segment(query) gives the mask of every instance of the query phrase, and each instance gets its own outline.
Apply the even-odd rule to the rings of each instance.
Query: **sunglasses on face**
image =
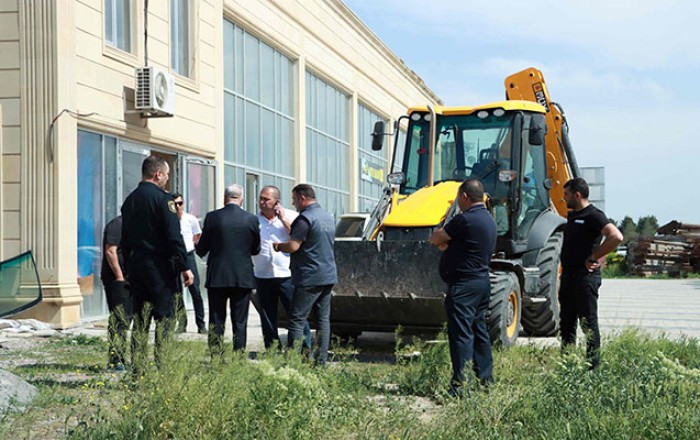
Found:
[[[184,202],[182,201],[177,201],[174,203],[178,206],[182,206]]]

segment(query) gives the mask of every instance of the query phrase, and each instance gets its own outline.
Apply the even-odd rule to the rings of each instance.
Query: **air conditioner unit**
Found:
[[[175,115],[175,94],[174,79],[171,74],[157,67],[152,66],[136,68],[135,75],[135,109],[141,111],[143,117],[170,117]]]

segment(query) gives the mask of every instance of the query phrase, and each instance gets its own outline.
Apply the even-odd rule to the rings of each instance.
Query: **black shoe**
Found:
[[[118,364],[110,364],[110,366],[108,366],[107,371],[110,373],[122,373],[126,372],[126,369],[124,365],[120,363],[116,363]]]
[[[480,379],[480,385],[486,390],[487,390],[491,387],[490,386],[494,384],[494,380],[493,377],[486,377]]]
[[[198,331],[199,334],[208,334],[208,330],[204,328],[199,328]]]
[[[449,388],[448,389],[447,393],[449,397],[454,398],[461,399],[465,397],[465,391],[463,386],[461,385],[451,384]],[[468,398],[468,393],[467,396]]]

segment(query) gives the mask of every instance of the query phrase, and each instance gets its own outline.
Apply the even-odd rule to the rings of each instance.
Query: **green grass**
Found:
[[[41,438],[65,436],[69,438],[298,439],[448,439],[472,437],[482,439],[620,439],[639,438],[662,439],[696,439],[700,430],[700,345],[696,339],[654,339],[639,331],[627,330],[604,341],[601,368],[589,373],[580,350],[562,355],[558,349],[530,345],[494,351],[496,383],[488,389],[472,388],[469,399],[455,400],[447,398],[444,393],[450,374],[448,347],[444,341],[430,342],[419,341],[395,347],[395,362],[382,358],[369,363],[356,360],[355,349],[336,349],[337,356],[344,361],[317,368],[296,355],[261,354],[256,361],[228,353],[225,362],[211,364],[204,342],[174,342],[160,371],[153,368],[140,380],[108,375],[94,365],[102,365],[107,352],[103,344],[44,343],[43,349],[51,360],[47,368],[18,367],[13,371],[38,386],[41,392],[31,408],[23,414],[6,414],[0,422],[1,438]],[[69,372],[78,371],[76,382],[41,382],[48,377]],[[50,416],[56,420],[43,431],[41,419]]]

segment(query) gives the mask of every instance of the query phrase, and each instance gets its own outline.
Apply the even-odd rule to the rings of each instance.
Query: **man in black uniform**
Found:
[[[489,266],[496,242],[496,223],[484,204],[484,193],[483,186],[479,180],[471,178],[466,180],[460,185],[457,196],[457,200],[461,213],[455,216],[445,227],[435,230],[429,240],[443,252],[439,265],[441,278],[448,286],[445,302],[449,346],[453,373],[448,393],[452,396],[462,396],[465,377],[463,370],[466,362],[473,361],[473,369],[482,384],[487,385],[493,381],[493,365],[490,339],[485,317],[489,302],[490,292]]]
[[[120,245],[122,229],[122,217],[118,216],[110,221],[105,227],[103,237],[103,257],[101,269],[101,277],[105,292],[110,315],[108,325],[109,359],[109,369],[115,371],[124,371],[126,348],[126,341],[127,331],[132,321],[132,303],[131,294],[126,284],[123,257]]]
[[[562,348],[576,344],[576,328],[578,319],[587,339],[587,358],[591,369],[598,368],[600,361],[600,336],[597,311],[598,291],[601,284],[600,265],[598,261],[616,248],[624,237],[616,226],[610,222],[603,212],[588,202],[589,190],[587,182],[582,178],[578,177],[568,181],[564,186],[564,199],[571,210],[568,214],[561,257],[562,271],[559,295]]]
[[[142,163],[142,180],[137,188],[127,197],[121,209],[123,219],[122,232],[122,249],[133,299],[134,315],[134,327],[132,335],[132,362],[135,376],[143,374],[146,363],[147,334],[153,317],[156,322],[156,334],[155,355],[156,365],[160,362],[162,344],[169,335],[174,319],[174,296],[178,289],[178,273],[182,273],[185,286],[189,286],[193,281],[193,275],[186,265],[187,253],[180,230],[180,225],[175,204],[171,196],[163,188],[169,179],[169,165],[161,156],[150,156]]]

